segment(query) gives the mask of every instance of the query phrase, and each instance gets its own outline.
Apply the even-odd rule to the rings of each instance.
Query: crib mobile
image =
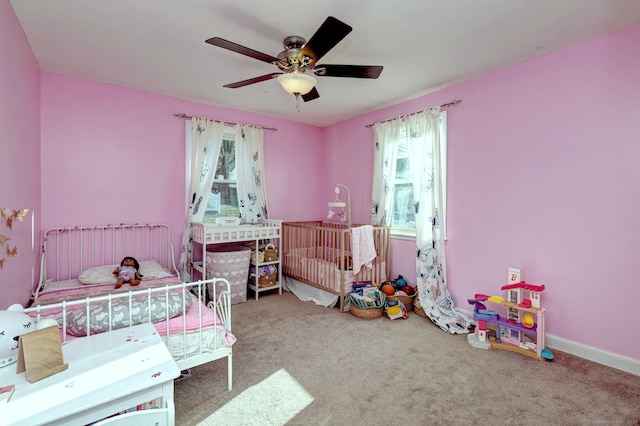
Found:
[[[345,185],[341,184],[336,184],[335,190],[335,200],[328,203],[329,211],[326,219],[332,219],[335,214],[337,213],[342,223],[348,223],[348,227],[350,228],[352,224],[351,217],[351,205],[350,192],[349,188]],[[340,187],[345,188],[347,195],[347,201],[342,201],[339,197],[340,191]],[[333,208],[340,209],[335,212],[332,210]]]

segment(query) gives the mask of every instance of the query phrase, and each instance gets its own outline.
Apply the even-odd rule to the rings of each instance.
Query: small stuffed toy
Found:
[[[0,368],[7,366],[16,362],[18,355],[18,344],[19,336],[34,331],[36,328],[34,320],[25,313],[22,305],[18,304],[10,305],[8,310],[0,311]]]

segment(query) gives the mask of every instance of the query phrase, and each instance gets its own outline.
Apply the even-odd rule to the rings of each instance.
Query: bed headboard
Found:
[[[134,256],[138,261],[154,259],[171,271],[177,273],[170,233],[170,227],[165,224],[121,224],[116,225],[83,226],[50,228],[44,232],[42,245],[40,278],[36,291],[49,280],[57,281],[77,278],[82,271],[92,267],[115,264],[119,264],[124,256]]]

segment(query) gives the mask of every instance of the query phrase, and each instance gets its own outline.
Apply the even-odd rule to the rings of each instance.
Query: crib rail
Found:
[[[352,268],[351,251],[352,253],[351,228],[341,224],[321,221],[304,221],[300,222],[283,222],[283,274],[336,295],[340,296],[341,309],[344,310],[344,298],[350,291],[350,285],[347,285],[347,274]],[[374,244],[377,255],[370,270],[363,269],[352,278],[357,281],[371,281],[375,286],[388,278],[390,274],[390,232],[388,227],[374,226],[373,231]],[[363,225],[352,225],[355,227]]]

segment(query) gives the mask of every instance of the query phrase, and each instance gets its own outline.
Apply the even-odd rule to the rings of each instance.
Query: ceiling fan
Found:
[[[236,52],[258,60],[276,65],[283,72],[276,72],[229,84],[222,86],[228,88],[238,88],[276,78],[286,92],[295,95],[297,100],[300,95],[305,102],[318,98],[319,94],[315,86],[318,80],[313,76],[332,77],[344,77],[377,79],[382,71],[382,66],[318,64],[316,62],[339,43],[346,35],[352,31],[352,27],[333,17],[329,16],[318,29],[308,42],[300,36],[289,36],[284,39],[284,50],[275,57],[217,37],[209,38],[206,43]]]

